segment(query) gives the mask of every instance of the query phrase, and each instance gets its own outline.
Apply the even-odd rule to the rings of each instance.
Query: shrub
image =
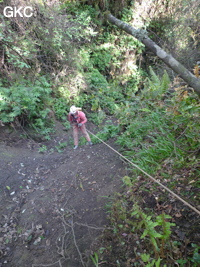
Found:
[[[41,77],[40,81],[36,81],[34,85],[29,81],[21,80],[23,81],[13,84],[10,88],[0,87],[0,96],[1,99],[0,104],[0,112],[1,110],[0,119],[2,122],[7,123],[18,121],[21,126],[30,125],[35,129],[45,135],[49,134],[51,128],[48,128],[51,116],[48,115],[51,113],[50,105],[52,100],[51,97],[51,89],[49,84],[44,77]]]

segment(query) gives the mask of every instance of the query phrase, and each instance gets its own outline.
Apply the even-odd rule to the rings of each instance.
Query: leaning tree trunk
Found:
[[[118,19],[112,15],[108,12],[106,12],[105,15],[106,19],[111,23],[117,26],[129,34],[133,36],[139,40],[149,49],[157,56],[167,65],[173,70],[186,82],[193,88],[196,93],[200,96],[200,79],[196,77],[190,72],[180,63],[174,58],[169,54],[167,53],[162,49],[154,42],[149,38],[148,38],[146,30],[136,29],[130,25]]]

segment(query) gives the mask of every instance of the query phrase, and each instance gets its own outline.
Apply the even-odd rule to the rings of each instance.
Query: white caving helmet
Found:
[[[81,111],[82,109],[78,107],[77,107],[74,105],[72,105],[70,109],[70,113],[73,114],[74,114],[78,111]]]
[[[77,111],[77,109],[75,105],[72,105],[70,108],[70,113],[75,114]]]

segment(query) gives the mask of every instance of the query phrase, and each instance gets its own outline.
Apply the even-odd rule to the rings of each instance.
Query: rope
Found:
[[[142,169],[137,165],[132,162],[116,150],[109,145],[94,134],[91,131],[87,130],[89,133],[99,140],[108,147],[116,153],[121,157],[131,164],[133,166],[139,170],[147,176],[153,181],[158,184],[167,191],[186,205],[194,211],[199,215],[200,215],[200,211],[198,210],[194,207],[184,200],[179,196],[168,188],[154,178]]]

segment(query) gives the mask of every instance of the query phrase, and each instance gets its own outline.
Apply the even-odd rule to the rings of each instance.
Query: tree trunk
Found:
[[[118,19],[112,15],[108,12],[105,15],[106,19],[111,23],[115,25],[129,34],[133,36],[139,40],[149,49],[157,56],[167,65],[173,70],[187,83],[193,88],[196,93],[200,96],[200,80],[196,77],[190,72],[180,63],[174,58],[171,55],[167,53],[147,36],[147,32],[144,30],[140,29],[136,29],[130,25]]]

